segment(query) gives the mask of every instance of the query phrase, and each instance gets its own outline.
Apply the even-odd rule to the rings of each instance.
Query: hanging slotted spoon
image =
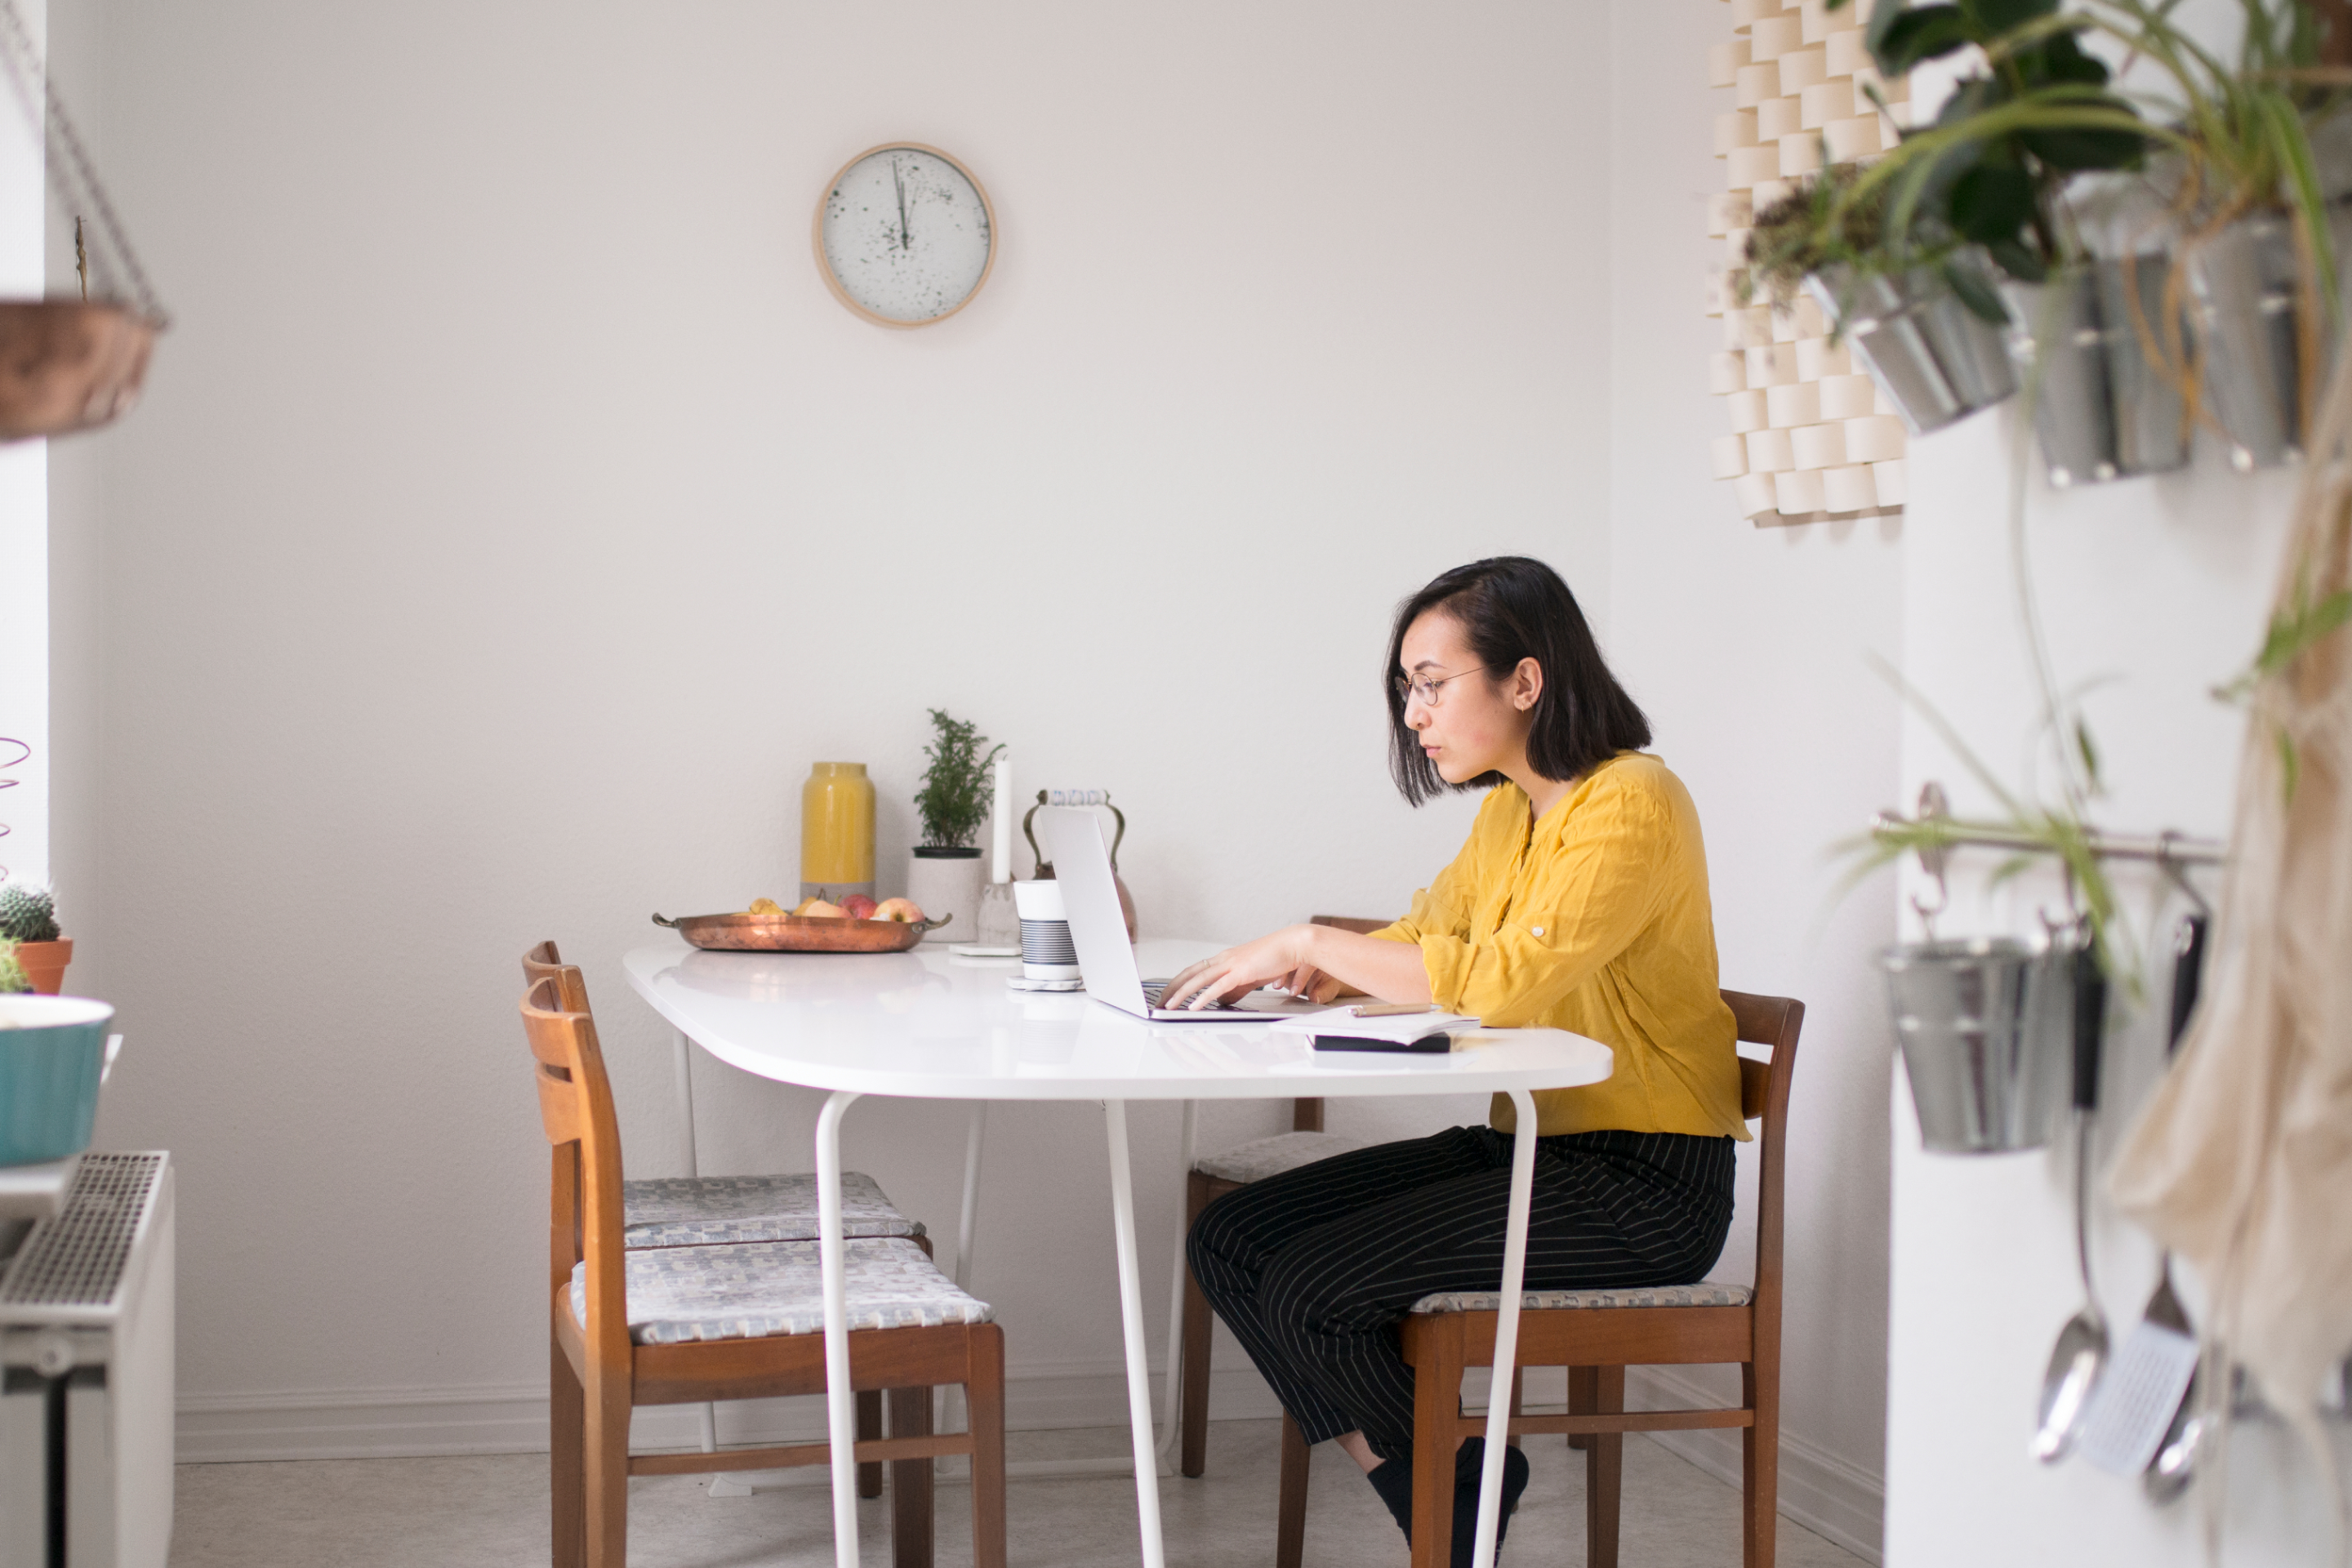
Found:
[[[2087,1215],[2091,1163],[2091,1133],[2096,1105],[2106,986],[2095,943],[2085,939],[2074,958],[2074,1115],[2075,1130],[2075,1239],[2085,1304],[2062,1329],[2045,1372],[2032,1454],[2043,1463],[2055,1463],[2071,1450],[2084,1412],[2105,1363],[2109,1342],[2107,1326],[2097,1303],[2088,1259]]]

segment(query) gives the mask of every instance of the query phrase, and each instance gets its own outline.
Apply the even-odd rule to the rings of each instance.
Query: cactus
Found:
[[[58,941],[62,932],[55,915],[53,896],[48,890],[16,882],[0,888],[0,937],[17,942]]]
[[[0,994],[26,994],[33,992],[33,985],[28,976],[16,960],[17,943],[13,940],[0,937]]]

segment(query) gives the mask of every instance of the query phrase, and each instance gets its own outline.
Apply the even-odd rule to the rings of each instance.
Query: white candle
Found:
[[[993,828],[992,838],[993,859],[992,880],[997,883],[1007,883],[1013,879],[1013,805],[1009,753],[1000,751],[994,768]]]

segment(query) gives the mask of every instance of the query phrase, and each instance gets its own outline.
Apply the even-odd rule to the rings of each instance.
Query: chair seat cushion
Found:
[[[1351,1152],[1363,1146],[1360,1141],[1328,1132],[1293,1131],[1251,1142],[1195,1161],[1195,1169],[1214,1178],[1244,1184],[1260,1181],[1341,1153]]]
[[[815,1175],[809,1173],[624,1181],[624,1246],[633,1248],[814,1239],[817,1235],[818,1204]],[[850,1237],[908,1237],[924,1235],[923,1226],[900,1214],[869,1174],[845,1171],[843,1198],[844,1235]]]
[[[646,1248],[624,1253],[624,1277],[630,1338],[638,1344],[652,1344],[822,1333],[823,1322],[820,1244],[811,1239],[767,1243]],[[980,1323],[992,1321],[992,1309],[960,1289],[908,1238],[865,1238],[845,1243],[845,1294],[850,1329],[866,1330]],[[587,1266],[575,1265],[571,1282],[571,1309],[584,1324]]]
[[[1686,1285],[1572,1290],[1532,1290],[1522,1293],[1522,1310],[1637,1308],[1727,1307],[1746,1306],[1753,1297],[1752,1288],[1743,1284],[1706,1281]],[[1501,1292],[1447,1292],[1424,1297],[1412,1306],[1414,1314],[1500,1310]]]

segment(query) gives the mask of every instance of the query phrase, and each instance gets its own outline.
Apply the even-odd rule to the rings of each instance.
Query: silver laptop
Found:
[[[1238,1016],[1314,1011],[1312,1005],[1262,992],[1252,993],[1234,1005],[1176,1010],[1155,1005],[1166,978],[1147,982],[1140,974],[1128,934],[1097,816],[1083,808],[1045,807],[1036,812],[1037,829],[1062,890],[1066,916],[1087,995],[1122,1011],[1154,1021],[1233,1023]]]

